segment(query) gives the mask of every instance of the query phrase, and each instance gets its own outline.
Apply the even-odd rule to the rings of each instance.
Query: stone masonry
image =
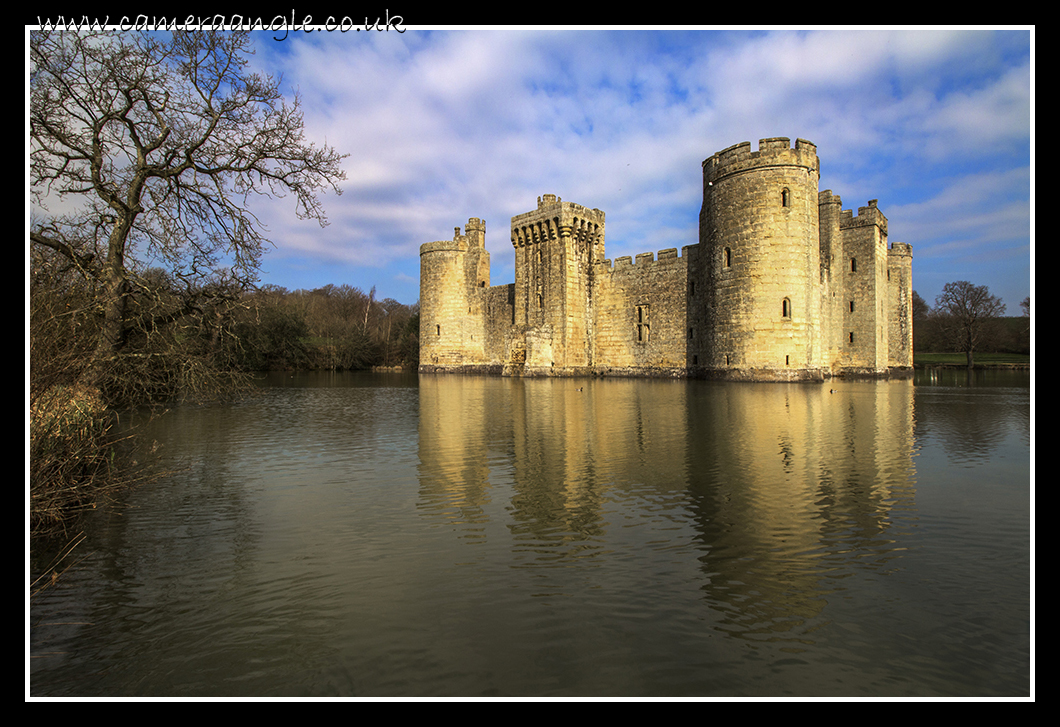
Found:
[[[588,375],[702,377],[755,381],[819,381],[836,375],[882,376],[912,372],[912,248],[906,243],[887,243],[887,220],[873,199],[854,216],[830,190],[818,192],[819,164],[815,144],[801,139],[762,139],[756,152],[747,141],[715,154],[703,162],[703,192],[698,245],[609,260],[604,257],[605,213],[544,194],[534,210],[512,218],[510,239],[516,253],[516,282],[492,287],[484,221],[474,218],[450,240],[421,245],[420,371],[539,376]]]

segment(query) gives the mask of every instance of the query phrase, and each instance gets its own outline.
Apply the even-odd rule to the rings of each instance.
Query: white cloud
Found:
[[[636,252],[694,243],[701,190],[699,161],[724,147],[769,136],[803,137],[817,142],[822,160],[822,184],[858,204],[879,196],[889,217],[902,223],[901,238],[916,245],[918,235],[941,241],[959,225],[932,221],[951,200],[923,185],[940,176],[966,175],[977,157],[989,156],[999,173],[1027,167],[1031,76],[1026,57],[1012,64],[1012,37],[977,31],[876,30],[761,33],[711,33],[478,31],[390,34],[297,42],[280,55],[265,47],[262,62],[283,64],[284,78],[303,94],[308,131],[348,154],[346,194],[326,201],[333,225],[325,231],[297,228],[276,216],[281,247],[298,254],[374,266],[408,257],[415,266],[418,244],[447,236],[470,216],[485,217],[495,271],[509,265],[508,218],[531,208],[539,194],[549,192],[606,211],[608,246],[636,246]],[[963,219],[985,239],[1013,215],[1004,202],[988,195]],[[965,201],[983,181],[973,177],[948,183],[949,193]],[[1026,206],[1026,194],[1013,203]]]
[[[919,202],[894,207],[888,211],[889,221],[900,221],[904,239],[922,241],[917,246],[918,256],[941,257],[955,254],[966,255],[982,254],[984,248],[991,248],[999,245],[1019,248],[1028,243],[1030,236],[1030,210],[1027,202],[1030,180],[1029,168],[1023,167],[996,172],[978,173],[953,178],[934,196]]]
[[[956,90],[943,99],[925,124],[941,139],[956,140],[967,146],[975,145],[987,152],[990,145],[1019,143],[1025,146],[1030,137],[1030,99],[1031,95],[1029,66],[1025,64],[1011,70],[981,87],[969,90]]]

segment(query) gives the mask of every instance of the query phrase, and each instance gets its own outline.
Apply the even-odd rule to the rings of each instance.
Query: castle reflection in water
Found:
[[[900,549],[891,528],[914,513],[914,386],[910,380],[790,385],[765,385],[658,380],[560,379],[509,379],[479,376],[420,375],[420,475],[423,503],[469,533],[487,532],[486,523],[499,508],[525,567],[548,567],[615,549],[627,539],[631,555],[644,546],[626,514],[639,499],[637,510],[673,519],[673,531],[687,531],[707,600],[722,618],[741,622],[741,630],[782,630],[818,613],[824,602],[820,581],[851,565],[849,553],[860,552],[865,566],[884,570]]]

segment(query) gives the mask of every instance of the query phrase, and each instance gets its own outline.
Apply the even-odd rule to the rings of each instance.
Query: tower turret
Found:
[[[485,333],[484,303],[489,284],[489,254],[484,248],[485,225],[480,218],[470,218],[463,235],[456,226],[453,240],[432,242],[421,245],[420,310],[420,371],[430,371],[435,367],[456,368],[482,365],[485,359],[484,347]]]
[[[535,210],[513,217],[511,221],[511,240],[516,254],[515,323],[526,335],[526,369],[580,369],[591,365],[593,347],[591,297],[591,273],[593,264],[604,258],[605,213],[599,210],[564,201],[553,193],[540,196]]]
[[[703,203],[700,216],[701,272],[707,297],[704,309],[707,339],[704,364],[708,374],[722,378],[769,380],[821,379],[824,375],[824,353],[821,339],[820,248],[818,198],[819,164],[815,144],[799,138],[792,148],[788,138],[761,139],[756,153],[748,141],[721,151],[703,162]]]
[[[888,339],[889,343],[888,366],[893,369],[911,370],[913,365],[912,320],[912,245],[895,241],[888,251],[887,264],[888,310]]]
[[[889,347],[888,256],[887,219],[878,206],[878,201],[874,199],[859,208],[856,216],[849,210],[843,210],[840,219],[842,251],[837,257],[836,267],[842,272],[842,286],[834,290],[842,304],[842,320],[837,322],[840,345],[837,367],[841,373],[878,376],[888,372]]]

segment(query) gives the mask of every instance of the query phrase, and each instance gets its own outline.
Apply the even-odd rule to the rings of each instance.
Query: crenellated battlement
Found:
[[[818,195],[818,201],[819,205],[833,204],[839,206],[841,209],[842,203],[840,195],[833,194],[832,190],[821,190]]]
[[[510,218],[515,262],[514,283],[491,287],[484,220],[473,217],[448,240],[421,245],[420,370],[529,376],[613,375],[630,376],[705,377],[749,381],[816,381],[843,375],[873,375],[912,370],[912,246],[902,243],[887,244],[887,220],[873,199],[853,214],[831,190],[819,190],[820,165],[815,144],[806,140],[775,137],[733,145],[702,161],[703,201],[699,217],[699,243],[604,259],[605,212],[563,200],[557,194],[541,194],[531,210]]]
[[[511,219],[511,243],[517,248],[539,243],[558,240],[570,237],[576,242],[602,246],[604,239],[605,213],[598,209],[591,209],[575,203],[563,202],[561,198],[553,194],[545,194],[538,197],[537,209],[516,216]]]
[[[481,218],[469,218],[468,223],[465,227],[465,231],[462,235],[460,226],[455,226],[453,240],[429,242],[421,245],[420,252],[421,256],[426,253],[439,252],[466,252],[472,247],[484,248],[485,224]]]
[[[898,242],[893,242],[888,250],[888,255],[891,257],[912,257],[912,247],[910,244]]]
[[[420,247],[420,255],[441,252],[459,252],[466,253],[468,249],[468,244],[465,236],[459,235],[452,240],[436,241],[422,244]]]
[[[876,226],[880,228],[883,233],[887,234],[887,219],[877,207],[878,200],[869,200],[867,207],[858,207],[858,215],[854,216],[851,210],[842,210],[840,218],[840,227],[845,230],[850,228]]]
[[[469,218],[465,231],[465,236],[470,247],[483,248],[485,243],[485,222],[480,218]]]
[[[704,184],[711,184],[727,176],[771,166],[794,166],[806,168],[808,172],[819,173],[819,162],[816,151],[816,145],[808,140],[797,139],[793,148],[790,144],[790,139],[786,137],[760,139],[758,152],[752,151],[750,142],[742,142],[715,154],[702,162]]]
[[[691,245],[682,247],[680,256],[676,247],[658,251],[656,258],[656,253],[649,252],[639,253],[635,256],[621,256],[613,260],[605,259],[596,262],[596,269],[601,272],[628,270],[644,271],[647,267],[657,267],[661,264],[667,266],[672,265],[674,261],[687,261],[698,252],[699,245]]]

